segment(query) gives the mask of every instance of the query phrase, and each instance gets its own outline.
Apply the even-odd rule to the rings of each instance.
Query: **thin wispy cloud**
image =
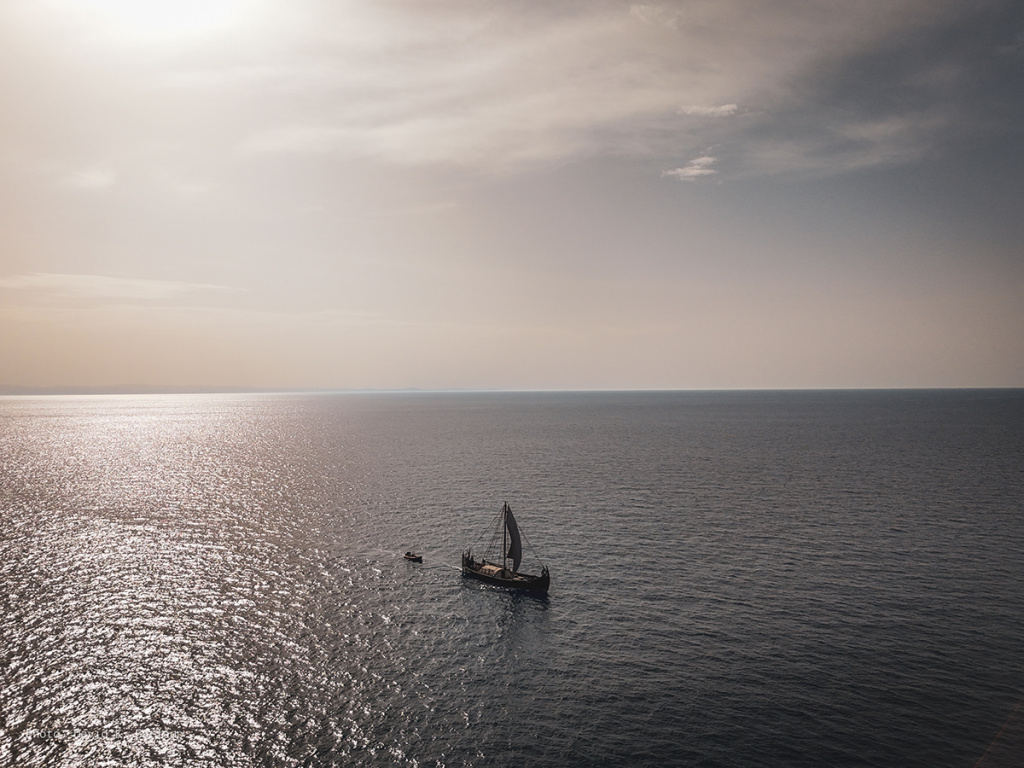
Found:
[[[328,125],[296,125],[273,128],[246,138],[238,147],[240,153],[280,153],[317,154],[335,151],[344,145],[347,134],[346,132]]]
[[[674,29],[678,26],[679,20],[679,16],[666,5],[650,4],[634,4],[629,7],[630,14],[644,23],[653,26],[664,26]]]
[[[724,117],[736,114],[738,108],[738,104],[727,104],[718,106],[703,106],[695,105],[680,107],[678,113],[690,116],[709,117]]]
[[[93,167],[83,169],[69,174],[61,178],[58,182],[59,186],[69,189],[87,191],[103,191],[113,186],[116,180],[116,176],[112,169],[105,167]]]
[[[83,274],[39,273],[30,273],[0,279],[0,289],[21,291],[49,298],[146,301],[162,301],[192,297],[231,294],[238,290],[224,286],[176,281]]]
[[[717,174],[719,172],[711,167],[718,159],[712,156],[702,156],[692,160],[685,166],[670,170],[663,171],[662,175],[666,177],[672,177],[681,180],[692,181]]]

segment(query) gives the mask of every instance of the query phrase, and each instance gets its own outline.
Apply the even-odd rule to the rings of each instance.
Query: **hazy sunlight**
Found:
[[[228,26],[239,21],[251,5],[240,0],[78,0],[73,3],[61,3],[70,11],[74,11],[81,15],[87,23],[101,27],[104,32],[119,39],[134,42],[151,42],[205,34]]]

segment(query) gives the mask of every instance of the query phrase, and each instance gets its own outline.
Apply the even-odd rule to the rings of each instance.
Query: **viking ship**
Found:
[[[462,572],[465,577],[474,578],[487,583],[512,589],[543,593],[548,591],[550,578],[547,566],[542,564],[540,575],[533,575],[519,571],[523,556],[523,536],[507,502],[505,502],[499,515],[495,532],[483,557],[477,559],[473,554],[471,549],[464,551],[462,558]],[[501,549],[497,550],[499,532],[501,537]]]

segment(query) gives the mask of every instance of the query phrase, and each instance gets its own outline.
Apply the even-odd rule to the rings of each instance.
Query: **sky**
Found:
[[[0,0],[0,390],[24,387],[130,387],[311,389],[674,389],[1024,386],[1024,4],[1016,0],[684,0],[676,2],[404,0]]]

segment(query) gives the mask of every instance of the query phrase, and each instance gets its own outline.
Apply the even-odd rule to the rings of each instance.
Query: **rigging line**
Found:
[[[492,523],[490,530],[492,529],[491,538],[487,546],[488,551],[493,545],[497,534],[497,530],[495,527],[495,523]],[[471,549],[476,547],[481,542],[482,542],[487,534],[486,531],[480,535],[477,540],[473,542]],[[498,525],[501,525],[503,521],[501,512],[499,512],[496,519]]]
[[[470,550],[486,556],[493,556],[493,552],[497,552],[497,538],[502,535],[504,523],[503,513],[499,512],[493,520],[489,529],[490,535],[487,545],[483,550],[478,549],[478,545],[482,542],[487,535],[486,531],[477,538]]]
[[[980,768],[993,746],[999,741],[1007,727],[1013,719],[1024,702],[1024,699],[1016,705],[1016,706],[1009,716],[996,736],[988,746],[976,763],[973,768]]]
[[[520,536],[526,543],[530,551],[537,560],[539,562],[543,565],[543,560],[539,556],[526,535],[520,527]]]

